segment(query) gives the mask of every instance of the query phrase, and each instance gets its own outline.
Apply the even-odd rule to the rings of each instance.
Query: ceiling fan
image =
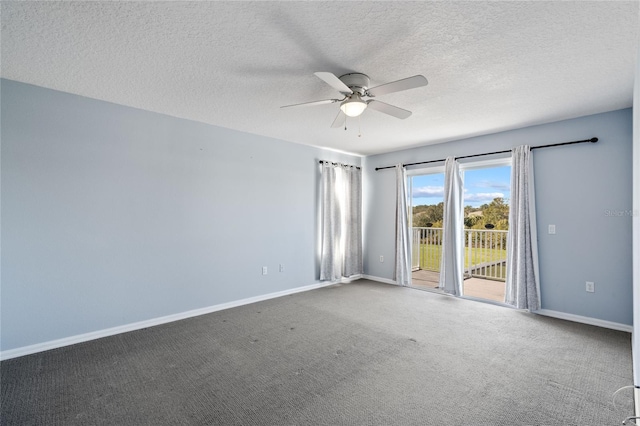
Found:
[[[338,77],[330,72],[314,72],[316,76],[334,88],[344,96],[342,99],[329,99],[284,106],[280,108],[299,107],[321,105],[340,102],[340,110],[330,127],[340,127],[345,123],[346,117],[356,117],[362,114],[367,107],[400,119],[406,119],[413,113],[409,111],[374,99],[364,99],[424,86],[429,83],[423,75],[418,75],[369,88],[370,80],[367,75],[360,73],[349,73]]]

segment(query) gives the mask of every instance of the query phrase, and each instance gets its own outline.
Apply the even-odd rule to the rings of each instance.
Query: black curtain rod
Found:
[[[356,169],[360,169],[360,167],[359,166],[355,166],[341,163],[337,162],[333,162],[327,161],[319,160],[319,163],[322,164],[324,163],[336,165],[342,165],[350,167],[355,167]]]
[[[598,141],[598,137],[594,137],[594,138],[583,140],[567,142],[552,144],[537,146],[530,147],[530,150],[567,145],[590,142],[590,143],[594,143]],[[501,150],[503,151],[498,151],[486,153],[455,157],[455,159],[462,159],[483,156],[499,154],[512,152],[512,150]],[[440,159],[438,160],[433,160],[413,163],[409,163],[403,164],[403,167],[411,166],[415,165],[433,163],[446,161],[446,159]],[[385,169],[395,168],[395,166],[388,166],[384,167],[379,167],[375,168],[376,171],[380,170]]]

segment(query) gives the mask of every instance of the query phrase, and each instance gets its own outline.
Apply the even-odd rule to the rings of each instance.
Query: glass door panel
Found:
[[[409,187],[411,192],[410,199],[410,213],[411,221],[410,228],[412,239],[412,286],[423,290],[439,291],[440,266],[442,249],[443,189],[444,173],[419,174],[410,177]]]
[[[509,227],[509,213],[510,177],[511,169],[510,165],[486,167],[469,169],[464,171],[464,213],[465,243],[464,254],[465,258],[464,267],[465,282],[463,288],[463,295],[500,302],[504,302],[507,252],[507,235]]]

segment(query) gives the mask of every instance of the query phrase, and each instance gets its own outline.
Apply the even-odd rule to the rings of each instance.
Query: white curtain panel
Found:
[[[464,244],[463,215],[463,184],[458,163],[454,157],[448,157],[445,163],[444,200],[442,250],[439,287],[445,292],[457,296],[462,295],[463,277],[463,266],[464,260],[463,256]]]
[[[396,164],[396,192],[397,196],[396,203],[396,247],[395,270],[395,280],[399,285],[406,286],[411,285],[411,240],[409,237],[407,201],[406,175],[406,171],[402,164]]]
[[[344,240],[343,263],[344,268],[342,274],[345,277],[362,274],[363,270],[362,253],[362,177],[361,170],[352,166],[343,166],[344,200],[344,226],[343,230]]]
[[[528,145],[524,145],[512,149],[511,196],[509,219],[509,228],[507,247],[507,270],[505,303],[520,309],[536,310],[540,308],[537,239],[535,212],[533,165],[533,156]]]
[[[337,195],[337,174],[335,166],[332,163],[322,162],[321,185],[322,211],[321,216],[322,241],[321,250],[320,280],[326,280],[331,281],[338,280],[341,276],[342,267],[340,254],[341,238],[341,214],[340,205]]]
[[[322,237],[320,267],[320,281],[337,281],[343,277],[347,277],[362,273],[362,200],[362,185],[361,170],[355,167],[327,162],[323,162],[321,176],[321,200],[322,204],[321,217],[321,229]]]

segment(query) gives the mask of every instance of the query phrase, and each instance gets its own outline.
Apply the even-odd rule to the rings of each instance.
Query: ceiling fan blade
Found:
[[[421,75],[415,75],[417,76],[410,77],[385,84],[368,89],[366,93],[367,95],[372,97],[405,90],[421,87],[427,85],[428,83],[427,79]]]
[[[336,76],[332,73],[328,72],[315,72],[314,74],[318,77],[337,90],[341,93],[347,95],[351,94],[354,92]]]
[[[306,106],[312,106],[328,104],[337,102],[341,101],[338,99],[329,99],[325,100],[315,101],[303,103],[290,105],[281,106],[280,108],[284,108]]]
[[[340,109],[338,114],[334,120],[331,126],[333,128],[339,128],[343,126],[345,124],[346,116]]]
[[[412,112],[389,104],[380,101],[372,100],[368,100],[368,108],[370,108],[378,111],[395,117],[401,119],[405,119],[412,115]]]

